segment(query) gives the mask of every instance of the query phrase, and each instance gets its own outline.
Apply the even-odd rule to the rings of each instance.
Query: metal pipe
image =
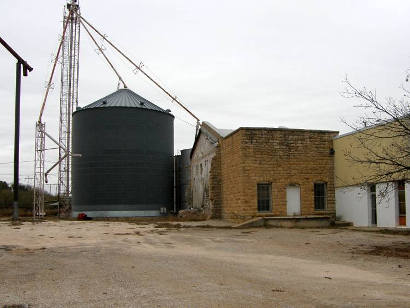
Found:
[[[156,81],[148,75],[145,71],[141,69],[141,67],[137,65],[128,57],[112,43],[94,27],[84,18],[82,16],[78,15],[82,21],[83,20],[86,23],[109,44],[119,53],[126,59],[136,68],[150,80],[157,86],[165,93],[174,101],[176,102],[186,111],[193,117],[197,120],[198,124],[200,122],[199,118],[196,116],[183,105],[177,98],[173,96]]]
[[[61,50],[63,44],[68,23],[67,19],[63,28],[63,32],[61,40],[59,44],[57,52],[53,65],[49,80],[47,86],[45,94],[42,105],[41,106],[38,122],[41,122],[42,116],[44,110],[48,95],[51,85],[55,70]],[[70,11],[68,16],[72,15],[71,14],[71,11]]]
[[[63,156],[45,172],[45,182],[48,183],[48,181],[47,177],[50,172],[63,160],[70,154],[67,151],[64,156]]]
[[[68,153],[68,155],[75,157],[81,157],[81,154],[75,154],[69,153],[69,151],[55,139],[49,134],[46,131],[39,128],[45,135],[46,136],[51,140],[60,148],[66,153]],[[56,149],[54,148],[48,148],[48,150],[52,149]]]
[[[68,79],[68,95],[67,100],[68,98],[67,105],[67,124],[66,141],[67,153],[70,151],[71,145],[70,146],[71,140],[71,123],[73,100],[73,94],[72,87],[74,87],[74,80],[73,67],[75,66],[74,62],[76,57],[75,51],[74,41],[75,33],[73,33],[74,25],[74,16],[72,15],[70,9],[70,13],[68,18],[70,21],[70,29],[69,36],[70,34],[69,51],[69,56]],[[68,157],[66,163],[65,179],[66,185],[65,196],[69,197],[70,189],[70,157]]]
[[[45,131],[43,131],[46,136],[56,144],[59,148],[63,149],[64,152],[68,152],[68,150],[62,145],[57,141],[50,135]]]
[[[14,178],[13,201],[13,219],[17,220],[19,215],[18,210],[18,203],[19,181],[19,148],[20,126],[20,107],[21,85],[21,70],[23,65],[23,75],[27,77],[29,70],[30,72],[34,69],[14,51],[0,36],[0,43],[17,59],[16,68],[16,85],[15,108],[15,128],[14,151]]]
[[[79,90],[78,92],[79,86],[78,87],[79,79],[79,63],[80,57],[79,59],[80,51],[80,24],[77,24],[76,22],[76,33],[78,33],[77,42],[77,65],[75,75],[76,73],[75,82],[75,92],[76,90],[75,97],[76,101],[75,102],[75,110],[77,109],[79,100],[78,97]],[[78,17],[77,15],[76,18],[81,21]],[[77,28],[78,26],[78,30]],[[79,6],[79,3],[78,4]]]
[[[82,26],[83,26],[87,33],[88,34],[103,56],[117,76],[122,83],[125,89],[127,86],[122,78],[112,64],[102,49],[98,44],[90,32],[81,19],[80,18],[80,22]]]
[[[176,185],[176,155],[173,155],[173,185],[173,200],[174,214],[176,214],[176,190],[177,192]]]
[[[24,71],[24,76],[27,76],[27,70],[31,72],[33,69],[25,60],[20,57],[17,53],[0,37],[0,43],[16,58],[21,65],[22,63],[25,73]]]
[[[19,180],[19,146],[20,124],[20,105],[21,83],[21,69],[22,63],[18,61],[16,64],[16,85],[15,108],[15,127],[14,150],[14,178],[13,201],[13,220],[17,220],[19,216],[18,207]]]

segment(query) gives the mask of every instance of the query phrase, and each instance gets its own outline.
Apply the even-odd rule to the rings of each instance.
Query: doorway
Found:
[[[287,206],[287,214],[288,216],[292,216],[301,215],[300,196],[300,187],[298,186],[288,186],[286,190]]]
[[[406,224],[406,204],[405,185],[405,181],[399,181],[398,184],[398,192],[399,212],[399,225],[405,226]]]
[[[376,186],[374,185],[370,185],[370,192],[371,210],[371,225],[376,226],[377,224],[377,212],[376,193]]]

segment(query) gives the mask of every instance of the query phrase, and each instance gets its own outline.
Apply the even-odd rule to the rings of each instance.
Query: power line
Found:
[[[174,115],[176,119],[189,125],[193,127],[195,127],[197,126],[193,124],[181,119],[181,118],[178,117]]]
[[[15,162],[0,162],[0,165],[12,164]],[[20,161],[20,163],[34,162],[34,160],[28,160],[26,161]],[[49,163],[52,161],[46,161]]]

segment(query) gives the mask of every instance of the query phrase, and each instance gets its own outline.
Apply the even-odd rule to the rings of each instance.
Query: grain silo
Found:
[[[166,209],[167,213],[173,206],[173,115],[128,89],[121,89],[73,113],[72,140],[72,152],[82,156],[72,158],[72,217],[85,212],[88,216],[95,217],[158,216]]]

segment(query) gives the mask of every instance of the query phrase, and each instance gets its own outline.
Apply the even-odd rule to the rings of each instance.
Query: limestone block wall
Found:
[[[301,215],[335,215],[334,164],[334,156],[331,150],[333,146],[333,138],[338,132],[289,129],[249,128],[241,128],[221,140],[221,148],[222,218],[237,220],[258,216],[287,216],[286,187],[290,185],[296,185],[300,186]],[[257,183],[272,183],[272,211],[268,213],[259,213],[257,207]],[[325,210],[314,210],[314,182],[322,182],[327,184],[327,205]]]
[[[244,199],[243,186],[244,179],[241,173],[244,163],[242,156],[242,144],[243,132],[239,131],[225,139],[221,140],[220,144],[221,152],[221,198],[222,202],[221,217],[225,219],[240,219],[244,216],[251,216],[254,211],[246,203]]]

